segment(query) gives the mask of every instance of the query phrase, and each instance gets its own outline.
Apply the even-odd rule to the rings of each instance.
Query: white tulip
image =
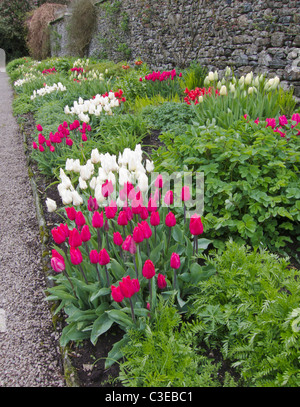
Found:
[[[210,82],[214,81],[215,77],[214,78],[214,73],[211,71],[210,71],[207,77]]]
[[[83,199],[82,198],[77,191],[73,191],[72,194],[73,201],[73,205],[78,206],[82,204],[83,203]]]
[[[227,95],[227,89],[225,85],[222,85],[221,89],[220,90],[220,95],[223,96]]]
[[[153,161],[151,161],[147,159],[146,160],[146,169],[148,173],[149,171],[149,173],[153,171],[154,170],[154,166]]]
[[[72,203],[73,201],[73,192],[67,189],[64,189],[60,194],[62,201],[64,205],[68,205]]]
[[[55,201],[49,198],[46,199],[46,204],[48,212],[53,212],[57,209],[57,205]]]
[[[91,159],[92,163],[96,164],[100,162],[101,160],[100,154],[97,148],[96,148],[92,150],[91,155]]]
[[[83,190],[87,189],[88,186],[85,180],[83,180],[80,176],[79,178],[79,185],[80,189],[84,189]]]
[[[142,173],[141,173],[138,178],[138,186],[141,192],[146,192],[148,189],[148,178],[146,174]]]

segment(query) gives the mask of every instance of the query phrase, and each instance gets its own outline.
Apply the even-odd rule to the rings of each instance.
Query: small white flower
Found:
[[[72,194],[73,201],[73,205],[78,206],[82,204],[83,203],[83,199],[82,198],[77,191],[73,191]]]
[[[149,171],[149,173],[153,171],[154,170],[154,166],[153,161],[151,161],[147,159],[146,160],[146,169],[148,173]]]

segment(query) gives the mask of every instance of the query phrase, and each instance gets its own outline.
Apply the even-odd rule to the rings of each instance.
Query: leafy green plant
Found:
[[[201,354],[195,346],[196,341],[195,326],[193,331],[189,329],[189,325],[184,323],[172,303],[164,300],[160,299],[154,314],[149,318],[145,318],[142,329],[131,329],[127,334],[127,342],[125,346],[121,347],[121,351],[125,360],[120,363],[120,371],[119,378],[123,385],[127,387],[216,387],[222,386],[218,380],[218,371],[219,365],[214,365],[212,360]]]
[[[284,258],[280,258],[264,250],[254,250],[248,247],[242,246],[230,241],[223,252],[213,253],[204,257],[207,262],[211,262],[218,272],[209,279],[198,284],[198,293],[192,297],[190,309],[188,314],[203,324],[202,329],[198,333],[198,342],[205,341],[209,348],[219,348],[224,356],[238,370],[245,381],[245,386],[264,387],[299,387],[299,381],[299,307],[299,270],[289,266],[289,261]]]
[[[175,137],[173,133],[165,133],[160,137],[167,147],[161,147],[153,153],[157,171],[171,173],[182,171],[203,172],[205,185],[204,204],[204,228],[217,245],[222,243],[217,239],[226,240],[231,236],[242,243],[248,242],[255,246],[263,245],[273,250],[277,250],[285,246],[286,242],[292,242],[292,237],[296,238],[299,233],[300,212],[299,201],[300,194],[299,175],[300,146],[296,127],[290,130],[286,137],[282,137],[270,127],[266,127],[265,123],[257,123],[243,119],[227,130],[214,126],[204,127],[193,125],[183,134]]]

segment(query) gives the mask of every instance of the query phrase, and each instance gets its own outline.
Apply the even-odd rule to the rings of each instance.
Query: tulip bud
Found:
[[[54,212],[57,208],[56,202],[53,200],[49,198],[47,198],[46,201],[46,205],[49,213]]]
[[[146,260],[143,267],[142,273],[145,278],[150,279],[155,275],[155,268],[153,262],[150,260]]]
[[[176,253],[172,253],[170,260],[170,264],[171,268],[175,269],[179,269],[180,267],[180,258],[178,254]]]
[[[79,265],[83,260],[82,255],[79,249],[74,247],[71,247],[70,250],[70,256],[72,264],[77,265]]]
[[[159,289],[163,289],[166,288],[167,284],[165,276],[159,273],[157,279],[157,284]]]
[[[83,226],[84,224],[85,226],[86,221],[84,217],[84,216],[81,211],[79,211],[76,213],[75,222],[76,224],[79,228]]]
[[[174,201],[174,198],[173,191],[169,190],[170,191],[167,191],[164,198],[164,202],[168,205],[172,205]]]
[[[154,212],[152,212],[150,218],[150,224],[153,226],[158,226],[160,222],[160,216],[158,211]]]
[[[190,198],[191,197],[190,192],[189,186],[184,186],[182,189],[181,196],[181,200],[184,201],[188,201]]]
[[[125,298],[130,298],[135,294],[137,286],[133,284],[132,280],[131,280],[130,276],[127,276],[122,278],[122,281],[120,281],[119,285],[121,292]]]
[[[189,226],[191,234],[194,235],[199,235],[203,233],[203,225],[201,219],[201,217],[195,214],[195,215],[192,216],[190,220],[190,226]]]
[[[136,243],[141,243],[144,239],[144,235],[142,229],[138,226],[136,226],[133,231],[133,239],[135,242]]]
[[[96,210],[93,214],[92,221],[92,226],[95,228],[102,228],[103,226],[103,212],[101,212],[101,214],[97,211]]]
[[[65,264],[63,259],[56,257],[52,257],[51,260],[51,265],[53,269],[55,272],[59,273],[65,270]]]
[[[70,246],[75,248],[81,246],[82,244],[82,239],[79,232],[75,227],[74,229],[70,231],[69,238],[69,244]]]
[[[165,222],[166,226],[171,227],[175,226],[176,224],[176,219],[175,215],[171,212],[170,212],[166,215]]]
[[[222,85],[220,91],[220,95],[223,96],[227,95],[227,90],[226,85]]]
[[[122,226],[126,226],[128,223],[128,219],[125,211],[123,210],[124,211],[120,211],[118,216],[118,220],[117,221],[118,225]]]
[[[123,242],[123,239],[120,233],[119,232],[115,232],[113,236],[113,240],[114,244],[118,245],[116,246],[121,246]]]
[[[110,261],[110,257],[108,253],[104,247],[99,253],[99,264],[101,265],[105,265],[109,263]]]
[[[147,221],[142,221],[139,225],[143,232],[144,237],[147,239],[149,239],[152,235],[152,231]]]
[[[128,235],[124,241],[122,245],[122,249],[126,251],[128,251],[132,254],[136,253],[137,250],[136,245],[131,235]]]
[[[92,264],[97,264],[99,261],[99,255],[97,251],[98,250],[91,250],[90,255],[90,260]]]
[[[91,238],[91,234],[89,228],[89,226],[88,225],[84,225],[81,231],[80,235],[83,242],[86,242],[90,240]]]

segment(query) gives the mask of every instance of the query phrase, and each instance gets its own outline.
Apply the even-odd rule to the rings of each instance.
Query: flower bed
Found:
[[[50,215],[62,217],[51,230],[50,260],[54,285],[48,289],[48,300],[57,302],[56,314],[63,312],[65,322],[61,337],[61,346],[87,341],[97,347],[114,328],[118,330],[118,341],[109,350],[105,364],[107,370],[119,359],[121,383],[126,386],[166,386],[170,383],[180,386],[264,386],[297,386],[297,362],[299,331],[299,270],[290,267],[286,260],[276,258],[266,247],[286,255],[286,242],[296,243],[299,235],[299,115],[292,100],[279,89],[279,80],[250,75],[237,79],[228,68],[222,77],[220,73],[208,73],[193,91],[188,90],[186,72],[175,76],[175,70],[163,75],[149,71],[144,63],[123,69],[119,77],[94,78],[87,87],[84,80],[79,85],[69,78],[69,70],[81,66],[80,74],[89,67],[89,61],[75,61],[62,71],[58,69],[59,61],[55,61],[56,73],[43,78],[52,86],[54,79],[68,85],[62,95],[56,94],[51,101],[30,100],[38,117],[45,103],[54,123],[44,126],[40,118],[34,136],[32,157],[49,183],[57,184],[57,194],[44,200]],[[160,140],[166,145],[147,157],[137,134],[144,134],[141,129],[159,128],[164,119],[167,124]],[[197,186],[192,182],[188,185],[183,182],[186,172],[193,174],[204,172],[204,206],[204,211],[195,213]],[[219,353],[233,365],[221,382],[217,380],[218,368],[201,349]],[[173,134],[175,126],[181,123],[179,111],[190,108],[191,120]],[[176,94],[179,100],[168,107],[171,120],[163,118],[166,98]],[[19,87],[18,92],[29,99],[35,82]],[[136,90],[140,90],[139,106],[145,103],[148,116],[142,116],[136,108]],[[273,369],[258,363],[258,358],[265,352],[269,354]],[[54,66],[54,60],[40,63],[39,70],[46,72]],[[161,349],[154,347],[149,353],[150,338],[156,338],[162,345]],[[161,121],[150,120],[154,112],[162,117]],[[107,114],[94,114],[100,105]],[[141,350],[134,356],[131,351],[133,346]],[[244,344],[244,353],[238,350],[238,343]],[[247,309],[255,309],[256,320]],[[280,357],[285,351],[289,353],[284,360]],[[180,180],[180,188],[175,187],[176,181]],[[130,140],[135,147],[128,147]]]

